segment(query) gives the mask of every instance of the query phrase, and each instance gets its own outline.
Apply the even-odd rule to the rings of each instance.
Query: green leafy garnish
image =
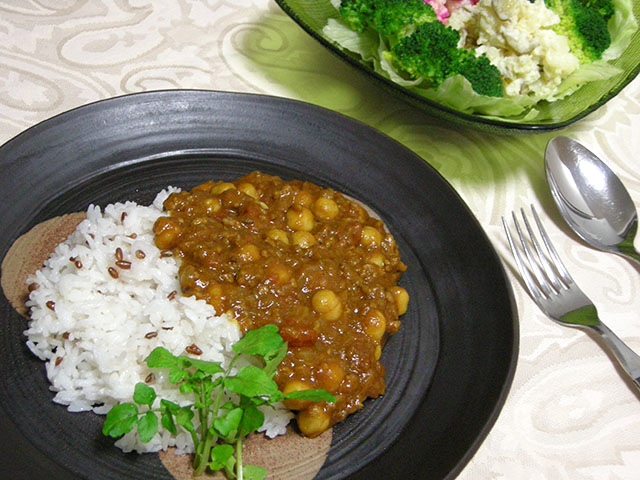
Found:
[[[114,406],[107,415],[102,430],[103,434],[116,438],[136,429],[141,442],[149,442],[162,428],[176,436],[181,429],[189,433],[193,440],[195,451],[193,466],[197,475],[208,469],[214,471],[223,470],[228,478],[243,480],[263,480],[268,472],[262,467],[242,464],[242,442],[245,437],[260,428],[264,422],[264,415],[258,406],[271,404],[285,400],[300,400],[334,402],[336,398],[323,389],[291,392],[287,394],[280,392],[273,378],[277,367],[287,354],[287,344],[282,340],[276,325],[268,325],[249,332],[233,346],[234,356],[225,370],[219,362],[211,362],[184,356],[176,356],[163,347],[156,347],[145,360],[148,367],[167,370],[171,384],[179,386],[181,393],[190,395],[194,402],[184,407],[165,399],[157,401],[157,394],[153,388],[141,382],[136,384],[133,397],[134,403],[123,403]],[[232,375],[233,367],[241,356],[256,357],[261,360],[262,368],[250,364],[239,369]],[[234,401],[227,401],[221,405],[225,392],[233,394]],[[199,426],[195,427],[192,420],[197,415]]]

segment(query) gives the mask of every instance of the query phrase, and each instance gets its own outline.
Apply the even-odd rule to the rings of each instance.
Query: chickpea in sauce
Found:
[[[254,172],[234,182],[206,182],[192,189],[172,194],[163,204],[168,216],[159,217],[154,226],[155,244],[162,250],[172,250],[181,261],[179,274],[182,293],[203,299],[213,306],[218,314],[229,313],[235,318],[243,332],[271,323],[276,324],[289,349],[275,376],[280,389],[287,392],[323,387],[337,398],[336,403],[289,401],[285,406],[297,412],[298,427],[304,435],[315,437],[360,408],[364,399],[377,397],[385,393],[384,368],[379,360],[385,340],[400,328],[399,316],[406,312],[409,298],[406,290],[396,284],[407,267],[400,260],[397,245],[380,220],[370,217],[362,207],[339,193],[307,182],[289,181],[258,172]]]

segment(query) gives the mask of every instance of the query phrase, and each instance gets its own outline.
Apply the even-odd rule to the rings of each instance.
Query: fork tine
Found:
[[[544,294],[545,298],[558,293],[554,283],[550,281],[541,264],[539,246],[535,245],[536,239],[529,225],[523,210],[521,208],[521,212],[529,237],[528,242],[517,218],[515,212],[512,212],[512,216],[521,245],[521,247],[524,252],[534,277],[540,289]],[[536,250],[536,256],[530,246],[531,242]]]
[[[542,298],[546,298],[547,294],[542,291],[539,286],[537,281],[531,275],[530,267],[525,266],[523,258],[512,237],[511,231],[506,220],[503,215],[502,221],[509,245],[518,269],[531,295],[537,304]],[[514,219],[516,223],[516,230],[517,228],[517,221],[514,215]]]
[[[541,235],[543,241],[553,261],[555,266],[563,281],[567,287],[574,283],[573,279],[566,268],[559,256],[543,226],[536,211],[532,205],[531,208],[533,216]]]
[[[558,293],[563,289],[568,287],[558,276],[562,277],[566,270],[563,265],[558,269],[549,259],[549,255],[554,260],[556,265],[560,260],[532,204],[530,207],[538,228],[540,235],[547,250],[548,256],[543,250],[525,214],[523,209],[521,209],[521,214],[530,239],[536,253],[538,261],[534,261],[541,269],[540,274],[544,275],[545,279],[553,285],[554,293]]]

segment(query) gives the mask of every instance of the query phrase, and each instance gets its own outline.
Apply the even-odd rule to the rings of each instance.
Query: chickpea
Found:
[[[294,231],[311,231],[314,226],[314,217],[312,212],[307,207],[296,207],[294,206],[289,209],[286,214],[287,225]]]
[[[336,202],[332,199],[325,197],[319,197],[315,202],[313,208],[313,213],[319,218],[325,220],[329,220],[335,218],[339,212],[339,208]]]
[[[401,325],[401,322],[398,320],[394,320],[389,322],[388,323],[388,331],[392,333],[394,333],[398,331]]]
[[[169,212],[173,211],[178,210],[182,207],[182,200],[187,196],[192,195],[186,191],[182,191],[180,192],[176,192],[169,195],[163,204],[165,211]],[[207,188],[206,192],[208,193],[209,191]]]
[[[223,289],[221,284],[217,283],[211,283],[206,289],[208,295],[212,297],[221,297],[223,294]]]
[[[312,194],[309,192],[304,190],[300,190],[296,195],[294,202],[296,206],[303,207],[308,207],[312,204],[314,199]]]
[[[381,356],[382,350],[381,345],[379,344],[377,345],[376,346],[374,352],[374,358],[377,360],[379,360]]]
[[[363,327],[366,334],[373,339],[380,342],[386,331],[386,319],[383,313],[376,309],[371,309],[365,316],[363,323]]]
[[[375,252],[367,258],[367,262],[371,264],[376,265],[380,267],[384,267],[385,262],[385,258],[384,255],[379,252]]]
[[[298,391],[304,391],[309,390],[313,388],[309,383],[303,381],[297,380],[289,380],[281,391],[285,394]],[[308,407],[312,402],[307,400],[287,400],[282,403],[289,409],[292,410],[302,410]]]
[[[335,392],[343,381],[345,375],[344,370],[338,362],[332,361],[322,362],[316,375],[324,388],[330,392]]]
[[[339,297],[331,290],[327,289],[323,289],[318,291],[313,295],[312,300],[312,305],[314,309],[319,313],[326,313],[337,308],[340,302]]]
[[[327,320],[332,321],[337,320],[341,315],[343,310],[342,303],[338,296],[332,290],[322,289],[315,293],[312,298],[312,306],[317,313]]]
[[[273,278],[274,283],[279,284],[285,284],[291,281],[292,277],[292,271],[285,265],[281,263],[273,263],[267,267],[267,274]]]
[[[364,246],[368,247],[369,246],[376,246],[380,244],[382,240],[382,235],[379,230],[371,226],[365,226],[362,231],[361,236],[360,243]]]
[[[209,181],[203,183],[192,188],[192,192],[202,191],[209,192],[215,185],[214,181],[209,180]]]
[[[215,197],[209,197],[204,200],[204,204],[206,205],[206,213],[209,214],[214,213],[219,211],[221,207],[221,204],[219,199]]]
[[[209,285],[206,289],[206,299],[209,304],[213,306],[217,314],[221,314],[225,308],[225,297],[224,290],[222,284],[214,283]]]
[[[297,231],[292,234],[292,242],[293,244],[302,248],[309,248],[316,243],[316,239],[312,233],[305,231]]]
[[[239,184],[237,188],[240,191],[255,199],[259,199],[259,195],[254,185],[250,183],[246,182],[242,182],[244,183]]]
[[[397,286],[392,289],[392,293],[394,297],[395,301],[397,307],[398,315],[403,315],[407,310],[409,300],[409,296],[407,290],[401,287]]]
[[[235,185],[232,183],[226,182],[222,182],[215,185],[211,188],[211,193],[217,195],[222,193],[227,190],[236,189]]]
[[[153,229],[155,236],[155,244],[159,249],[164,250],[173,248],[176,244],[182,231],[182,227],[176,219],[172,217],[159,217],[154,224]]]
[[[334,321],[341,317],[343,310],[341,302],[336,308],[330,311],[323,314],[324,318],[329,321]]]
[[[285,245],[289,245],[289,239],[287,234],[284,230],[278,229],[270,229],[267,233],[267,237],[274,240],[279,241],[285,244]]]
[[[309,437],[316,437],[328,429],[330,425],[330,418],[328,413],[323,410],[321,405],[317,404],[313,404],[308,408],[299,412],[297,419],[298,427],[303,434]]]
[[[254,261],[258,260],[261,256],[259,248],[254,244],[247,244],[240,247],[236,250],[236,257],[238,261],[245,263]]]

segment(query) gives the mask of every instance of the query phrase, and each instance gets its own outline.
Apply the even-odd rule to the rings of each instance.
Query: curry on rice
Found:
[[[287,181],[258,171],[232,182],[206,182],[192,189],[171,194],[163,204],[168,216],[159,217],[154,226],[155,242],[158,248],[169,251],[181,259],[179,278],[183,294],[206,300],[220,314],[227,312],[235,318],[243,332],[270,323],[276,324],[290,349],[274,377],[283,392],[323,387],[338,399],[335,403],[308,403],[290,400],[286,406],[298,411],[297,420],[301,433],[314,437],[360,408],[367,397],[378,397],[385,392],[384,367],[379,361],[384,340],[400,328],[399,316],[406,311],[409,298],[406,290],[396,284],[406,267],[401,261],[396,243],[381,221],[370,216],[363,207],[339,193],[307,182]],[[193,353],[197,354],[197,345],[193,345]]]

